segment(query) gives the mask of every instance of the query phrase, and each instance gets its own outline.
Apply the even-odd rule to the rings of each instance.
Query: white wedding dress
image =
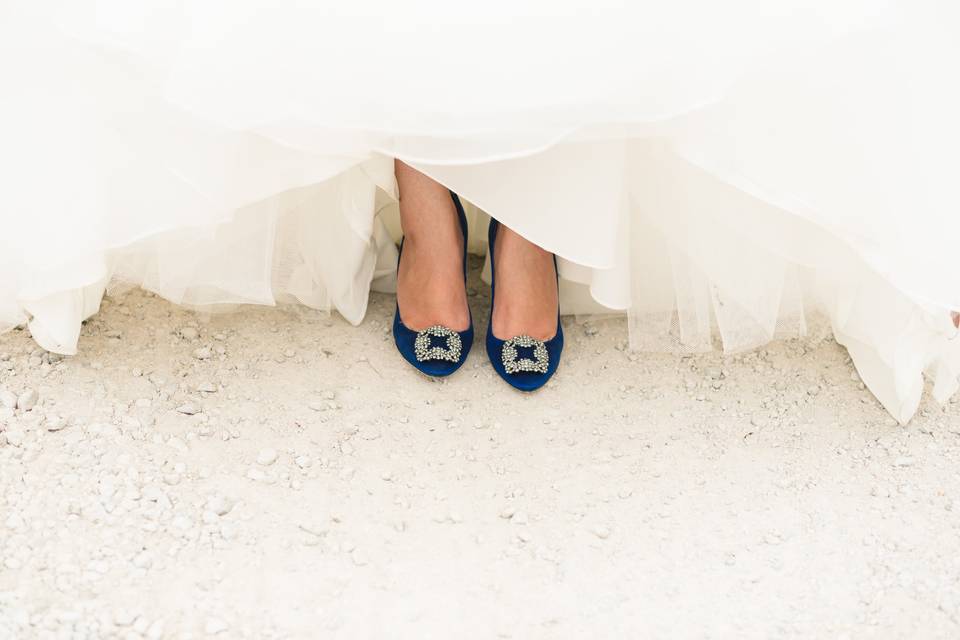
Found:
[[[402,158],[560,257],[562,278],[582,285],[599,307],[627,311],[631,340],[638,349],[745,350],[803,330],[811,313],[824,312],[869,387],[897,419],[907,421],[919,407],[926,373],[941,402],[957,390],[960,343],[949,313],[960,308],[960,87],[954,79],[960,58],[960,6],[956,2],[860,0],[491,1],[481,2],[363,0],[176,2],[153,0],[3,0],[0,14],[0,330],[25,323],[44,349],[75,353],[81,324],[114,284],[140,285],[177,303],[198,307],[293,300],[361,321],[371,285],[390,289],[397,251],[381,210],[395,190],[391,158]],[[565,312],[579,311],[571,297],[563,301]]]

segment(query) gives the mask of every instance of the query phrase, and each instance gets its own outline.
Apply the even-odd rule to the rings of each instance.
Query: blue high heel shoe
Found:
[[[495,371],[508,383],[516,389],[529,392],[539,389],[553,376],[559,364],[564,341],[558,308],[556,335],[545,342],[526,335],[516,336],[507,340],[500,339],[493,334],[492,323],[495,294],[494,248],[499,224],[496,220],[491,220],[488,235],[488,249],[491,265],[491,299],[490,318],[486,338],[486,351]],[[557,272],[556,258],[554,255],[554,267]]]
[[[458,332],[441,325],[435,325],[420,331],[414,331],[405,326],[402,322],[398,303],[393,324],[393,333],[397,348],[405,359],[418,370],[427,375],[438,377],[450,375],[462,366],[465,361],[473,343],[474,333],[472,313],[470,317],[470,325],[467,330]],[[464,253],[463,258],[463,276],[466,284],[467,262],[467,245],[468,231],[465,213],[458,196],[451,191],[451,196],[456,208],[463,240]],[[403,243],[401,239],[400,254],[402,255]]]

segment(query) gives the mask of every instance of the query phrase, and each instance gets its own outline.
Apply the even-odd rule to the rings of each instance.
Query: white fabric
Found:
[[[960,8],[948,1],[637,1],[347,2],[209,2],[8,0],[0,6],[0,218],[0,329],[28,322],[36,341],[49,350],[75,353],[80,325],[114,282],[141,285],[175,302],[199,307],[292,299],[360,321],[372,282],[389,289],[397,251],[378,211],[395,191],[391,157],[401,157],[560,257],[563,278],[587,286],[596,304],[628,311],[631,340],[637,348],[711,349],[717,338],[728,351],[753,348],[775,337],[803,332],[810,312],[825,311],[868,386],[897,419],[905,422],[918,408],[927,372],[941,401],[957,390],[960,344],[949,311],[960,308],[960,272],[953,267],[960,230],[957,188],[960,98],[955,76]]]

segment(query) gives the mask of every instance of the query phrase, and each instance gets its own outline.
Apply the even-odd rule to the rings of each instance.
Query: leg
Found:
[[[507,339],[524,334],[540,340],[548,340],[556,334],[557,320],[558,291],[552,254],[532,243],[505,226],[501,226],[497,237],[495,249],[496,280],[496,300],[492,321],[494,335],[502,339]]]
[[[455,209],[448,189],[403,162],[396,160],[395,170],[400,196],[400,212],[404,241],[398,273],[397,298],[403,323],[412,330],[420,330],[439,323],[458,332],[469,328],[470,320],[462,272],[462,239]]]

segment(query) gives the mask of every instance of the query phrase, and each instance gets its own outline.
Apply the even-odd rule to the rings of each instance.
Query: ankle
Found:
[[[496,241],[496,257],[498,257],[503,253],[508,253],[514,256],[522,256],[527,259],[534,260],[543,260],[548,259],[552,260],[553,254],[525,238],[518,233],[505,226],[501,225]]]

